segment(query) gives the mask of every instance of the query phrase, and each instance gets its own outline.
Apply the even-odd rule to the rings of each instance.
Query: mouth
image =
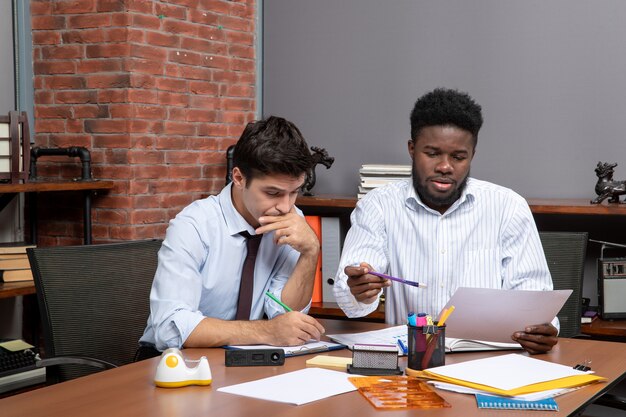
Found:
[[[435,189],[441,192],[446,192],[450,190],[454,187],[456,183],[453,179],[444,177],[437,177],[433,178],[428,179],[433,185]]]

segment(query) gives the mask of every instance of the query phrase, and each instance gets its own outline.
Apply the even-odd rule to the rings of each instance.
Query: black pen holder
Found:
[[[435,325],[419,326],[419,327],[408,325],[408,368],[415,370],[421,370],[433,367],[445,365],[445,325],[441,326]]]

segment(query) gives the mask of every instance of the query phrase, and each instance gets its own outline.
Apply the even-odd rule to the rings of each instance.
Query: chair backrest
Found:
[[[38,302],[42,319],[45,344],[45,358],[64,355],[81,356],[105,360],[120,366],[132,362],[149,315],[149,293],[157,266],[157,256],[161,240],[145,240],[110,244],[35,248],[27,250],[36,286]],[[97,369],[81,365],[60,365],[48,370],[52,381],[63,381],[96,372]]]
[[[555,289],[570,289],[574,291],[558,314],[560,325],[560,337],[572,337],[580,334],[580,328],[582,311],[582,286],[584,274],[584,267],[588,234],[584,232],[539,232],[540,237]]]

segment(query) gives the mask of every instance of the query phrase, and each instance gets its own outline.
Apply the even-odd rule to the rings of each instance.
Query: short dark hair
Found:
[[[452,125],[469,132],[474,136],[474,145],[476,145],[478,134],[483,122],[481,111],[481,106],[474,101],[469,94],[452,89],[437,88],[419,98],[416,102],[410,116],[411,126],[411,138],[414,142],[421,129],[428,126],[435,126]]]
[[[282,174],[294,177],[298,177],[303,174],[307,174],[313,163],[312,157],[307,144],[299,129],[291,122],[281,117],[271,116],[266,119],[248,123],[235,146],[233,154],[233,167],[238,167],[248,180],[261,176],[273,174]]]

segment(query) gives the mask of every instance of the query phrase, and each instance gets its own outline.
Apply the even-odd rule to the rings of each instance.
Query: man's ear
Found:
[[[408,142],[408,151],[410,156],[413,161],[414,159],[415,144],[414,140],[410,139]]]
[[[246,182],[246,178],[238,167],[234,167],[232,170],[232,180],[235,186],[241,188],[245,188]]]

